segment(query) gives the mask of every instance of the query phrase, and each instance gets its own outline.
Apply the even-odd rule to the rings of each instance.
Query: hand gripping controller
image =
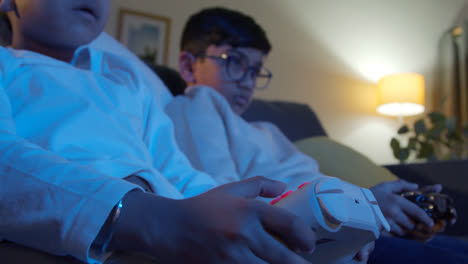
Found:
[[[383,215],[374,196],[370,190],[362,188],[335,178],[325,176],[300,186],[295,192],[290,191],[278,199],[271,201],[274,205],[288,210],[305,220],[316,233],[317,237],[316,250],[311,254],[306,254],[302,256],[313,263],[333,264],[346,263],[350,262],[362,247],[378,238],[382,229],[390,232],[390,227]]]
[[[429,192],[414,191],[410,191],[401,194],[401,196],[416,204],[426,212],[428,216],[432,218],[435,224],[431,229],[425,227],[417,228],[405,236],[405,238],[422,241],[428,241],[436,234],[445,230],[446,226],[455,224],[457,217],[457,213],[455,208],[453,199],[445,194]],[[420,225],[418,222],[416,226]]]

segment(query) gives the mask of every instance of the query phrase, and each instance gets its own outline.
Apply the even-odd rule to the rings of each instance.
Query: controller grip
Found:
[[[274,201],[274,205],[288,210],[302,218],[316,233],[318,239],[315,252],[304,257],[314,263],[344,263],[350,261],[361,248],[378,238],[382,229],[389,231],[390,227],[383,215],[372,192],[333,177],[324,176],[301,186],[294,192],[289,192],[279,200]]]

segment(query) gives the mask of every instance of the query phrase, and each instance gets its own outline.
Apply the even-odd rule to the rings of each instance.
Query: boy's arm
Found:
[[[111,177],[72,163],[25,140],[17,135],[14,121],[11,116],[10,104],[3,87],[0,87],[0,234],[0,238],[57,255],[71,255],[84,261],[88,261],[88,251],[99,230],[114,206],[128,192],[137,187],[123,180]]]
[[[145,111],[146,115],[144,125],[144,132],[143,139],[153,159],[153,168],[156,169],[186,197],[191,197],[202,193],[218,185],[212,177],[208,175],[208,171],[203,170],[198,167],[187,156],[191,153],[185,153],[176,140],[173,123],[166,113],[162,110],[154,92],[152,90],[162,89],[167,87],[159,87],[162,83],[158,82],[148,89],[144,98],[147,108]],[[225,163],[227,171],[231,165]]]
[[[115,224],[112,239],[108,249],[135,250],[144,252],[168,263],[220,263],[228,259],[230,263],[307,263],[287,247],[296,250],[309,251],[314,247],[315,235],[301,219],[283,210],[255,200],[256,196],[272,197],[281,194],[283,187],[280,183],[260,178],[221,187],[190,199],[174,200],[137,191],[131,192],[135,185],[75,165],[26,141],[15,135],[14,121],[9,116],[8,99],[0,88],[0,220],[0,238],[58,255],[71,255],[83,261],[94,263],[88,256],[89,247],[114,206],[122,198],[123,206]],[[286,247],[265,230],[271,231],[288,242]]]
[[[262,149],[263,153],[271,155],[272,160],[267,160],[264,158],[258,158],[256,162],[257,166],[255,166],[257,169],[262,171],[270,178],[287,183],[289,189],[295,189],[303,183],[314,179],[315,178],[325,176],[319,170],[318,163],[311,157],[298,150],[295,146],[274,124],[266,122],[257,122],[253,123],[249,123],[252,128],[253,126],[262,137],[266,139],[265,142],[257,144],[257,147]],[[257,173],[255,168],[248,173],[251,175]],[[250,145],[255,145],[253,141]]]
[[[190,197],[204,192],[216,186],[216,184],[212,178],[205,173],[195,169],[179,147],[174,136],[174,129],[173,124],[167,115],[159,108],[153,107],[150,112],[146,125],[147,131],[144,139],[153,158],[153,167],[155,168],[186,197]]]
[[[256,177],[244,181],[224,185],[192,198],[180,200],[173,200],[147,193],[135,192],[128,193],[123,200],[123,205],[120,217],[116,222],[114,235],[109,245],[110,250],[127,249],[143,252],[152,256],[162,263],[247,263],[252,264],[275,263],[308,263],[294,252],[308,252],[313,249],[315,242],[315,234],[303,220],[281,208],[275,207],[255,199],[257,196],[272,197],[279,195],[284,189],[284,184],[261,177]],[[277,238],[282,239],[285,243],[278,242]]]
[[[229,132],[223,119],[224,113],[230,105],[224,104],[217,104],[218,98],[212,98],[217,95],[206,87],[196,88],[200,90],[192,91],[186,96],[180,96],[176,97],[167,105],[165,110],[168,116],[171,118],[174,125],[174,134],[178,145],[190,161],[193,167],[199,170],[206,172],[214,178],[218,184],[232,182],[241,178],[241,173],[232,152],[233,143],[229,137]]]
[[[295,189],[301,184],[316,177],[322,176],[318,170],[317,164],[314,160],[298,151],[294,146],[276,127],[270,126],[254,127],[235,114],[222,96],[210,88],[206,87],[192,87],[188,94],[182,97],[176,97],[166,108],[166,112],[174,122],[176,139],[180,147],[190,160],[195,168],[206,172],[214,177],[218,183],[224,183],[239,179],[243,179],[261,175],[273,179],[282,181],[288,184],[288,189]]]

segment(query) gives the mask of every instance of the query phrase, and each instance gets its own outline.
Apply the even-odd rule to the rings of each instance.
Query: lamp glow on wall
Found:
[[[399,117],[415,115],[423,113],[425,109],[424,104],[425,97],[424,78],[422,75],[413,73],[399,73],[386,76],[380,79],[378,83],[379,101],[377,112],[386,115],[397,116]]]

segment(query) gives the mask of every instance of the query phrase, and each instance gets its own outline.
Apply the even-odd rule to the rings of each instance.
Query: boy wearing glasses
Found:
[[[114,251],[138,251],[154,257],[161,263],[306,263],[295,251],[311,251],[315,244],[313,231],[298,217],[284,210],[254,199],[258,196],[273,197],[284,191],[284,184],[260,177],[211,189],[215,185],[211,177],[192,168],[173,140],[171,122],[163,112],[153,91],[160,83],[147,84],[134,75],[135,64],[125,58],[92,48],[87,45],[102,32],[109,14],[110,0],[0,0],[0,11],[7,14],[13,30],[12,48],[0,48],[0,242],[4,240],[59,256],[70,255],[86,263],[101,263]],[[0,263],[42,263],[35,260],[23,261],[2,255]],[[52,258],[46,263],[61,263],[60,258]]]
[[[249,124],[239,117],[249,106],[255,89],[262,89],[267,86],[272,76],[269,70],[263,66],[264,57],[271,51],[271,45],[264,31],[252,18],[235,11],[222,8],[211,8],[202,11],[192,16],[187,23],[183,32],[179,62],[179,72],[188,85],[185,95],[176,97],[166,106],[166,112],[171,118],[175,126],[175,135],[180,147],[189,158],[195,168],[213,175],[218,184],[226,183],[239,179],[263,175],[286,182],[293,188],[316,176],[321,176],[316,163],[305,155],[297,151],[288,139],[271,123],[261,123]],[[308,167],[297,171],[296,167]]]
[[[222,8],[204,9],[190,18],[185,27],[183,33],[179,58],[179,68],[181,75],[188,85],[184,96],[175,97],[166,107],[166,112],[174,122],[176,139],[181,149],[188,157],[195,168],[209,173],[219,185],[260,175],[287,183],[293,190],[303,183],[317,177],[323,176],[319,171],[316,162],[295,149],[292,143],[272,124],[267,122],[250,124],[241,119],[240,115],[247,109],[252,99],[254,90],[266,88],[272,76],[271,72],[263,65],[264,58],[269,53],[271,46],[265,32],[252,18],[238,12]],[[356,255],[356,260],[365,262],[373,248],[372,242]]]
[[[166,112],[174,122],[176,139],[180,147],[196,169],[208,172],[219,185],[260,175],[287,183],[289,189],[295,189],[301,184],[321,175],[315,160],[299,152],[291,142],[272,124],[265,122],[247,123],[239,116],[247,109],[256,89],[262,89],[267,86],[272,76],[271,72],[262,65],[271,49],[271,45],[263,29],[250,17],[239,12],[222,8],[209,8],[195,14],[187,21],[181,40],[181,52],[179,58],[179,72],[188,85],[184,96],[179,96],[167,105]],[[428,228],[432,227],[434,223],[421,208],[399,196],[400,192],[417,189],[418,185],[402,181],[393,181],[379,184],[371,188],[391,226],[393,235],[402,236],[415,230],[417,223]],[[401,256],[399,249],[404,248],[427,251],[431,248],[432,255],[418,254],[417,259],[403,255],[395,261],[406,261],[411,258],[413,263],[435,263],[443,258],[446,263],[457,263],[456,251],[445,252],[437,247],[425,247],[417,242],[394,238],[381,245],[390,248],[376,258],[380,263],[391,263],[391,257]],[[367,261],[370,247],[360,252],[355,258],[361,261]],[[441,185],[427,186],[426,190],[441,191]]]

